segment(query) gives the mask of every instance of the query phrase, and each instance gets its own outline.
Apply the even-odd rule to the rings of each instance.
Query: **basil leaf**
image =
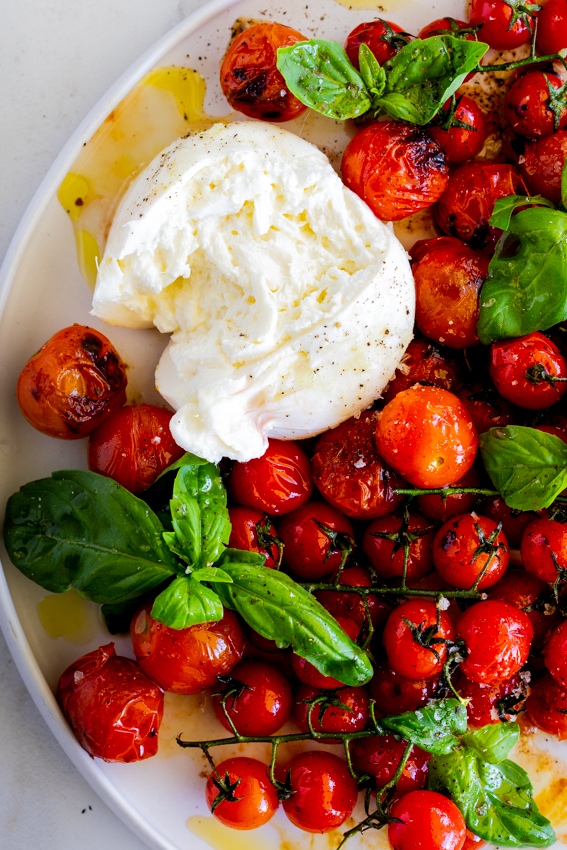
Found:
[[[199,457],[187,451],[183,456],[163,470],[157,478],[156,481],[158,481],[170,473],[178,470],[185,466],[198,466],[205,465],[209,462],[205,459]]]
[[[184,465],[203,465],[208,462],[190,453],[185,453],[182,457],[168,467],[160,474],[152,485],[142,492],[139,496],[156,514],[167,531],[174,531],[171,519],[170,501],[172,497],[174,483],[177,471]]]
[[[155,599],[151,612],[152,617],[167,626],[179,630],[197,624],[221,620],[223,616],[223,605],[217,594],[212,590],[189,576],[179,576],[163,591]]]
[[[479,320],[477,330],[481,342],[486,345],[496,340],[519,337],[537,330],[544,330],[567,319],[567,215],[559,210],[538,207],[519,212],[512,218],[507,232],[503,237],[490,261],[488,275],[482,286],[479,297]]]
[[[264,567],[262,556],[241,550],[227,549],[216,564],[231,576],[233,583],[216,585],[215,589],[226,606],[237,611],[253,629],[266,638],[275,640],[279,647],[291,646],[296,653],[311,662],[319,672],[337,679],[347,685],[357,686],[365,684],[372,676],[372,666],[365,652],[350,639],[332,616],[303,588],[284,573]]]
[[[554,204],[543,197],[534,197],[514,195],[497,199],[491,216],[489,222],[491,226],[497,227],[505,231],[509,229],[510,224],[513,213],[519,208],[528,205],[536,205],[554,208]]]
[[[460,741],[454,733],[464,733],[467,728],[467,714],[466,707],[456,699],[447,699],[433,706],[421,708],[415,711],[410,711],[400,715],[385,717],[380,720],[381,726],[397,734],[428,752],[441,755],[449,753],[460,745]]]
[[[516,745],[520,732],[519,725],[515,722],[500,723],[490,724],[478,729],[469,729],[463,736],[463,744],[471,749],[485,761],[496,765],[506,759],[510,751]]]
[[[50,477],[26,484],[8,500],[4,529],[4,540],[11,560],[25,575],[49,591],[64,592],[73,586],[82,597],[101,603],[116,603],[135,598],[178,572],[179,564],[162,540],[163,526],[146,504],[111,479],[88,471],[66,470],[56,472]]]
[[[367,111],[371,104],[363,79],[351,63],[345,51],[337,42],[318,39],[313,39],[277,49],[277,67],[293,95],[306,105],[318,112],[329,117],[341,120],[357,117]]]
[[[359,47],[359,59],[360,73],[366,87],[370,93],[376,96],[380,96],[384,89],[386,82],[386,75],[384,70],[368,46],[363,41]]]
[[[210,567],[201,568],[191,573],[192,578],[198,581],[223,582],[232,583],[232,578],[223,570],[214,566]]]
[[[382,96],[373,100],[373,107],[395,118],[422,125],[431,121],[448,98],[459,88],[467,74],[475,68],[489,47],[481,42],[462,40],[449,35],[441,35],[425,39],[415,39],[406,45],[382,66],[386,76],[386,83]]]
[[[504,847],[550,847],[556,840],[553,829],[549,821],[541,815],[533,799],[533,789],[527,773],[512,761],[506,760],[497,765],[482,761],[471,748],[461,748],[448,755],[433,755],[428,763],[428,788],[448,795],[462,812],[467,828],[486,841]]]
[[[567,447],[559,437],[524,426],[511,425],[503,428],[494,428],[479,436],[481,453],[486,469],[495,487],[502,496],[509,507],[524,511],[536,511],[548,507],[567,485]]]

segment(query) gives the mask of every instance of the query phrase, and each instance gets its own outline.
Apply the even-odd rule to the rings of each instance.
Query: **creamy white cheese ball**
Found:
[[[156,387],[176,411],[170,427],[178,445],[215,463],[223,456],[242,461],[263,455],[269,438],[290,439],[314,436],[367,408],[389,382],[412,337],[415,302],[414,286],[407,255],[390,228],[378,220],[362,200],[343,185],[323,152],[290,132],[259,122],[213,125],[211,129],[174,141],[132,182],[116,213],[98,274],[92,313],[108,322],[132,328],[155,327],[172,336],[156,371]]]

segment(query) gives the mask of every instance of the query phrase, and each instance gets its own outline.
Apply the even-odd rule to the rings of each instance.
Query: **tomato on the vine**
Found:
[[[246,462],[238,462],[234,464],[227,486],[229,494],[237,504],[255,508],[270,515],[279,515],[288,513],[307,502],[313,490],[313,481],[310,461],[303,448],[295,442],[271,439],[264,455]]]
[[[416,790],[404,796],[393,804],[390,814],[393,819],[388,826],[388,836],[392,850],[415,850],[420,847],[429,850],[461,850],[466,836],[466,829],[463,817],[456,805],[447,797],[434,791]]]
[[[541,9],[538,15],[537,48],[545,55],[556,53],[560,50],[567,47],[567,0],[546,0]]]
[[[533,194],[539,194],[556,204],[561,204],[561,178],[564,166],[567,159],[567,130],[561,130],[545,138],[532,142],[527,142],[521,168],[521,172]]]
[[[518,673],[509,679],[497,682],[484,684],[468,680],[465,676],[461,676],[457,685],[457,690],[461,697],[467,699],[467,710],[468,722],[472,725],[479,727],[511,720],[523,706],[527,693],[527,686],[521,679]]]
[[[457,394],[469,412],[479,435],[494,427],[503,427],[515,423],[514,415],[510,406],[491,386],[484,386],[480,383],[476,383],[471,386],[461,390]]]
[[[522,0],[472,0],[469,15],[470,25],[475,26],[481,25],[478,35],[479,40],[486,43],[491,47],[497,50],[512,50],[528,42],[532,35],[534,28],[533,16],[525,12],[522,6]]]
[[[363,730],[368,722],[370,715],[370,704],[367,692],[364,687],[343,687],[329,690],[325,690],[301,684],[296,692],[293,710],[293,717],[300,731],[305,732],[309,731],[308,716],[314,732],[337,733],[355,732]],[[340,743],[339,739],[325,739],[324,743]]]
[[[226,826],[234,829],[245,830],[254,829],[268,822],[278,809],[279,803],[276,787],[270,782],[268,775],[268,766],[256,759],[238,756],[223,761],[216,766],[216,772],[209,775],[205,792],[206,802],[214,817]]]
[[[366,687],[370,696],[374,701],[379,712],[384,715],[400,714],[409,711],[413,711],[425,705],[433,696],[437,685],[438,679],[434,677],[426,679],[409,679],[399,674],[385,664],[379,663],[375,665],[374,676]]]
[[[437,531],[433,545],[433,560],[440,575],[453,586],[465,590],[471,588],[482,575],[477,586],[479,590],[483,590],[495,584],[505,573],[509,560],[509,548],[505,537],[498,525],[491,519],[472,513],[466,513],[450,519]]]
[[[455,636],[455,629],[451,618],[443,611],[438,612],[434,601],[418,598],[411,598],[396,608],[387,621],[383,638],[389,664],[396,673],[408,679],[418,680],[430,678],[440,673],[447,655],[446,643],[453,640]]]
[[[544,652],[545,665],[556,681],[563,687],[567,687],[567,621],[564,621],[554,629],[545,647]]]
[[[516,607],[498,600],[488,600],[476,603],[465,612],[457,623],[457,636],[464,641],[467,654],[461,665],[461,671],[469,680],[482,684],[503,681],[510,678],[521,669],[527,660],[533,635],[533,629],[527,614]]]
[[[553,342],[538,330],[528,335],[509,340],[492,343],[489,367],[490,375],[499,393],[512,403],[526,409],[535,410],[546,408],[556,403],[567,390],[567,362]]]
[[[531,692],[526,702],[526,709],[529,719],[540,729],[549,734],[556,735],[559,740],[567,740],[567,689],[557,681],[547,672],[542,678],[538,679],[537,686],[532,688]]]
[[[511,127],[518,135],[534,138],[541,138],[549,136],[557,129],[563,129],[567,124],[567,103],[564,99],[562,106],[557,108],[559,115],[558,125],[556,127],[554,112],[550,107],[550,90],[559,89],[563,82],[557,75],[547,72],[533,71],[521,77],[510,87],[506,99],[506,116]]]
[[[489,517],[497,523],[501,522],[503,532],[511,548],[516,550],[520,547],[522,536],[527,526],[536,518],[536,514],[531,512],[524,512],[509,508],[502,497],[498,496],[487,498],[480,506],[480,512],[484,515]]]
[[[446,102],[438,114],[437,122],[432,124],[428,125],[428,131],[445,152],[448,162],[452,164],[461,163],[476,156],[482,149],[487,137],[487,129],[483,113],[475,101],[463,94],[458,99],[454,115],[451,121],[444,115],[451,110],[451,101]]]
[[[283,545],[277,536],[276,530],[266,513],[253,508],[241,506],[228,507],[231,529],[229,547],[258,553],[264,555],[266,559],[264,566],[271,569],[277,568],[280,563],[280,550]]]
[[[336,590],[321,590],[314,593],[315,597],[327,611],[335,617],[341,617],[352,620],[360,629],[367,624],[366,606],[360,595],[355,592],[351,592]],[[372,584],[369,570],[359,564],[347,566],[340,574],[338,586],[345,585],[353,587],[370,588]],[[369,615],[373,626],[377,628],[384,624],[391,611],[390,607],[378,596],[373,594],[366,594]]]
[[[332,576],[336,574],[345,556],[354,546],[354,530],[351,522],[346,516],[326,502],[310,501],[285,516],[278,525],[278,533],[284,545],[283,554],[283,565],[298,579],[304,581],[317,581],[328,575]]]
[[[522,537],[520,550],[523,563],[527,571],[538,577],[546,583],[555,583],[559,577],[559,571],[567,569],[567,522],[562,514],[555,518],[542,516],[535,519],[527,526]]]
[[[462,493],[442,496],[437,494],[418,496],[417,500],[421,513],[430,520],[437,522],[445,522],[451,518],[470,511],[478,498],[476,494]],[[477,469],[473,466],[466,474],[451,486],[458,488],[479,488],[482,483]]]
[[[408,389],[416,383],[423,383],[438,386],[446,390],[456,392],[462,384],[460,374],[460,368],[456,361],[443,353],[428,341],[415,339],[410,342],[402,361],[395,374],[384,392],[382,397],[385,402],[391,401],[398,392]]]
[[[314,665],[301,656],[293,652],[292,657],[292,666],[296,676],[303,683],[312,687],[327,689],[341,687],[345,684],[333,677],[326,675],[318,671]],[[356,641],[360,632],[360,628],[354,621],[337,615],[335,618],[339,625],[353,641]]]
[[[406,44],[410,42],[410,37],[395,23],[381,19],[373,21],[361,23],[351,31],[347,37],[345,48],[348,57],[353,65],[359,70],[359,50],[361,43],[367,45],[380,65],[384,64],[387,60],[391,58]]]
[[[358,771],[371,775],[376,781],[377,788],[381,789],[393,779],[404,751],[407,741],[397,739],[392,733],[384,736],[373,736],[353,741],[350,746],[353,764]],[[423,788],[427,777],[427,764],[430,758],[430,754],[414,746],[400,776],[396,789],[396,797]]]
[[[543,604],[541,609],[534,604],[549,590],[547,583],[524,569],[508,569],[505,575],[494,585],[489,590],[488,595],[489,599],[499,600],[515,606],[524,611],[530,620],[534,632],[533,643],[534,648],[540,648],[548,631],[557,623],[557,617],[550,606]]]
[[[399,544],[406,534],[409,542],[409,556],[407,566],[407,581],[417,581],[433,569],[432,546],[435,530],[430,521],[416,513],[409,513],[407,523],[403,510],[396,513],[374,520],[366,527],[362,543],[362,548],[380,579],[385,579],[403,576],[404,550]]]
[[[225,715],[226,711],[239,734],[249,736],[263,736],[275,734],[283,725],[291,714],[293,703],[293,696],[291,686],[285,675],[275,666],[256,660],[240,661],[229,673],[220,679],[224,687],[213,695],[213,708],[218,719],[227,730],[232,733],[232,729]],[[223,712],[223,696],[228,690],[229,696],[225,698]]]
[[[283,802],[283,808],[290,821],[296,826],[308,832],[323,833],[339,827],[352,813],[358,797],[358,789],[355,781],[351,776],[345,761],[332,753],[319,751],[307,751],[294,756],[281,772],[285,777],[289,773],[292,795]]]

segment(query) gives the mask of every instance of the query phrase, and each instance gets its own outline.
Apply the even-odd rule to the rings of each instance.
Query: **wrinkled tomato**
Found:
[[[271,439],[264,455],[246,462],[238,462],[234,465],[228,483],[228,492],[236,503],[254,508],[271,515],[279,515],[288,513],[305,503],[310,498],[313,488],[313,481],[310,462],[304,450],[296,442]]]
[[[539,194],[556,204],[561,203],[561,176],[567,157],[567,130],[562,130],[552,135],[534,142],[527,142],[521,166],[522,174],[533,194]]]
[[[391,401],[398,392],[408,389],[416,383],[431,384],[456,393],[461,385],[460,368],[456,361],[441,353],[434,345],[427,341],[414,339],[410,343],[403,358],[402,364],[397,368],[394,378],[390,382],[382,396],[385,402]]]
[[[460,670],[469,680],[482,684],[487,684],[503,681],[512,677],[526,662],[529,654],[533,633],[532,625],[526,613],[516,607],[497,600],[489,600],[476,603],[465,612],[457,623],[457,636],[464,640],[467,654]]]
[[[407,742],[403,740],[397,740],[393,734],[376,737],[370,737],[353,741],[351,745],[352,760],[355,768],[362,773],[366,773],[375,778],[377,788],[381,789],[393,779],[404,751]],[[396,797],[423,788],[427,777],[427,764],[430,758],[430,754],[414,746],[402,771],[396,790]]]
[[[438,679],[434,677],[426,679],[409,679],[399,674],[385,664],[379,663],[375,667],[374,676],[366,687],[370,696],[375,702],[377,710],[384,715],[400,714],[409,711],[413,711],[425,705],[432,698],[436,688]]]
[[[504,575],[509,561],[509,548],[505,536],[492,519],[472,513],[466,513],[448,520],[437,532],[433,545],[433,558],[437,571],[449,584],[461,589],[470,589],[482,575],[477,586],[480,591],[493,585]]]

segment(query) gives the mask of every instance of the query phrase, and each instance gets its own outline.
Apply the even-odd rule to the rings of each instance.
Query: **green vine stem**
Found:
[[[392,586],[380,587],[362,587],[346,585],[340,585],[340,592],[351,593],[355,593],[363,597],[371,595],[416,596],[422,597],[467,598],[482,600],[487,598],[487,594],[476,590],[433,590],[422,588],[409,588],[402,585],[393,587]],[[301,584],[308,592],[313,593],[317,591],[336,591],[337,589],[333,583]]]
[[[474,494],[480,496],[490,497],[501,496],[497,490],[486,488],[443,487],[445,488],[424,489],[426,488],[395,488],[391,491],[396,495],[402,495],[411,498],[419,496],[436,495],[440,495],[446,497],[453,495],[470,494]]]

